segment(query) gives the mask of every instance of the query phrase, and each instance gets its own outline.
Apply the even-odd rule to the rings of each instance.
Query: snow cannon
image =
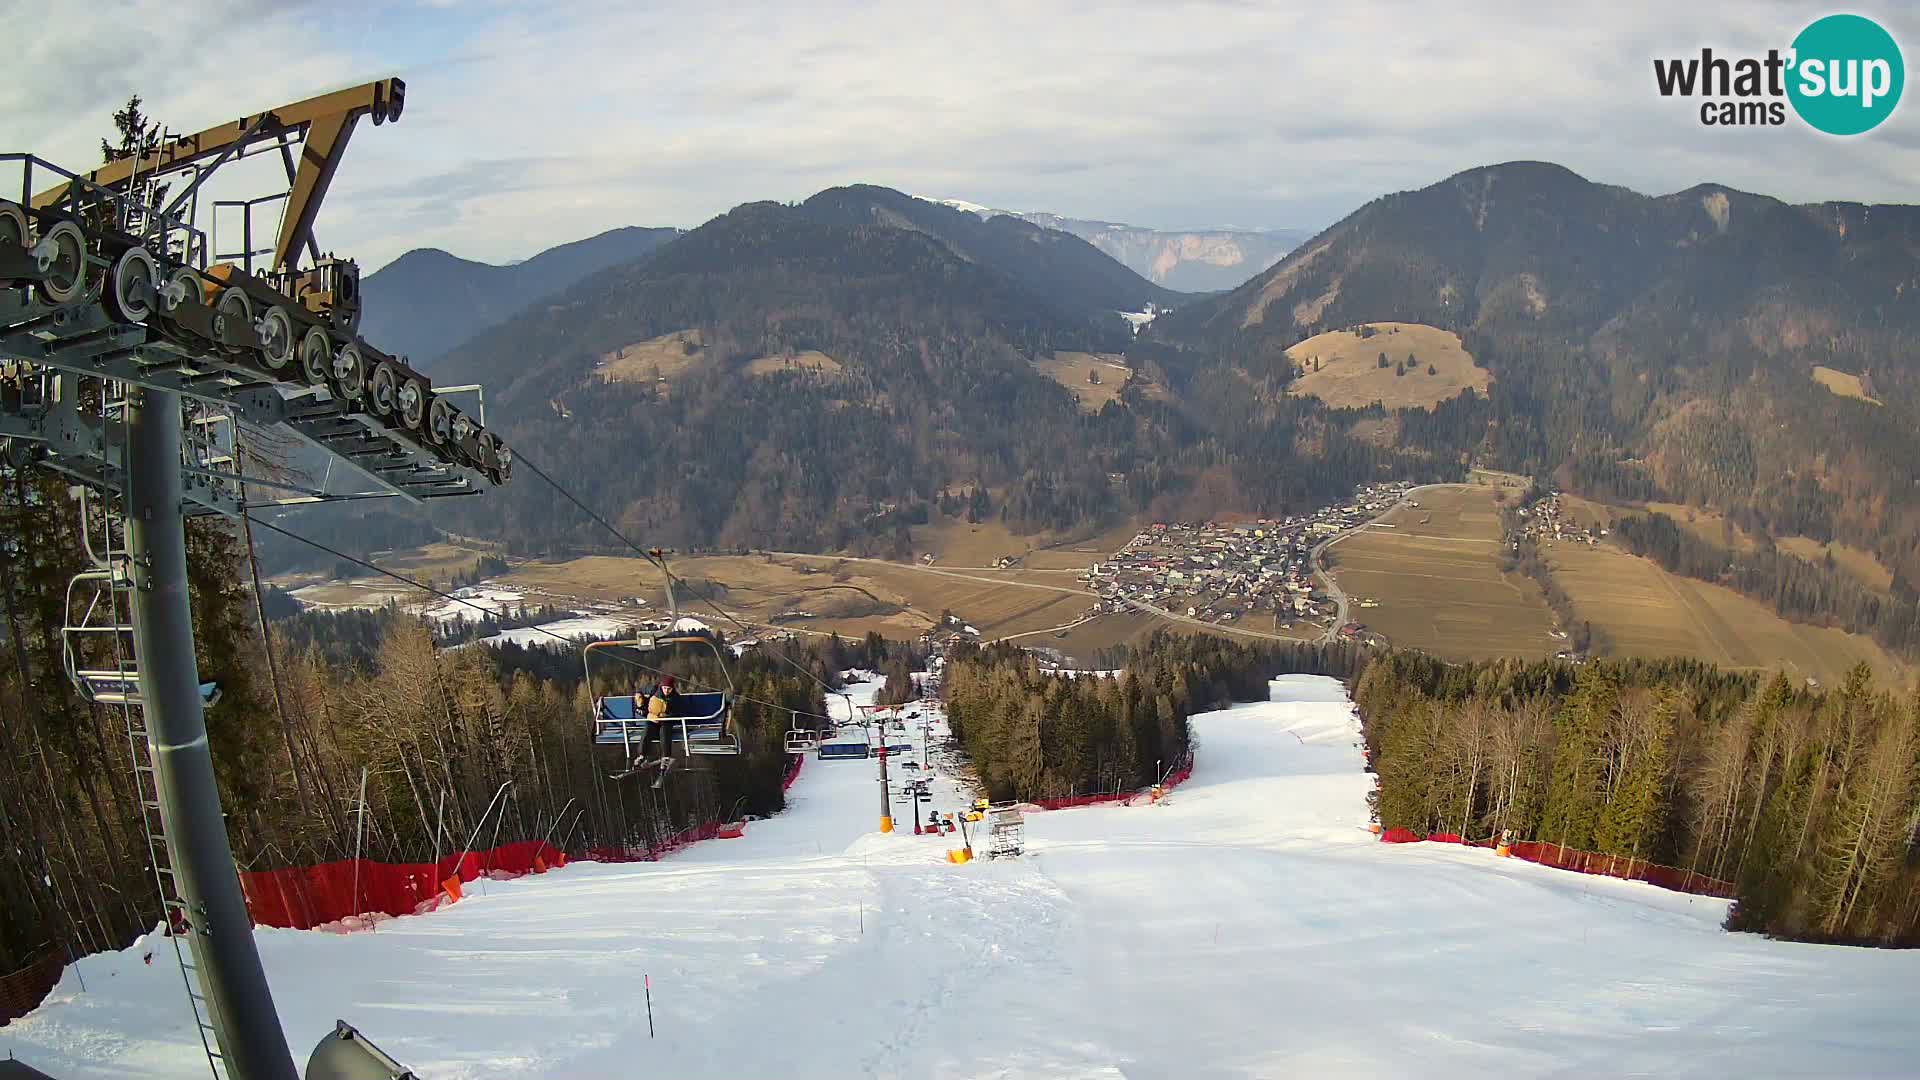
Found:
[[[306,1080],[403,1080],[416,1076],[413,1072],[384,1053],[344,1020],[337,1020],[335,1030],[322,1039],[310,1056],[305,1073]]]

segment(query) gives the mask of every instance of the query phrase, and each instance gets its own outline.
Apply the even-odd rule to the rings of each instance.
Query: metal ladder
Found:
[[[121,710],[134,772],[136,794],[155,882],[164,909],[166,926],[208,1064],[214,1080],[227,1080],[227,1069],[197,966],[182,939],[194,925],[191,910],[179,891],[157,785],[153,751],[140,694],[138,661],[134,647],[133,602],[141,574],[126,546],[124,505],[108,498],[90,509],[87,488],[76,487],[81,534],[90,566],[68,582],[62,655],[68,676],[84,700]],[[100,521],[97,537],[91,521]]]

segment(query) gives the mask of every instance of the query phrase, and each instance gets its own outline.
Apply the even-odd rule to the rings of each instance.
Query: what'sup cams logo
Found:
[[[1893,37],[1873,20],[1853,14],[1834,14],[1817,20],[1798,33],[1788,50],[1769,49],[1764,57],[1726,57],[1704,47],[1698,56],[1653,60],[1656,85],[1662,97],[1700,98],[1699,121],[1706,126],[1780,126],[1786,123],[1788,105],[1802,121],[1823,133],[1842,136],[1857,135],[1877,127],[1895,111],[1904,86],[1903,57]]]

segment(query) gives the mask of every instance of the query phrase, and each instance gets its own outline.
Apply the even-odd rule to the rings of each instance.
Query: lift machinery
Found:
[[[317,214],[357,123],[398,121],[407,103],[404,82],[390,78],[238,118],[192,135],[170,136],[90,172],[71,172],[28,153],[0,154],[0,451],[12,466],[54,469],[73,480],[89,564],[69,585],[64,655],[68,676],[84,699],[124,715],[154,874],[211,1073],[240,1080],[286,1080],[298,1076],[261,966],[228,842],[203,719],[218,693],[198,680],[186,583],[185,519],[348,499],[392,498],[407,502],[476,494],[509,481],[510,448],[411,365],[360,337],[360,274],[354,261],[322,254],[313,234]],[[329,480],[319,486],[241,473],[242,431],[287,435],[328,455]],[[307,1078],[410,1075],[344,1025],[323,1039],[309,1064]],[[208,181],[233,163],[262,153],[279,156],[286,187],[244,200],[212,201]],[[231,253],[212,250],[222,213],[238,215],[240,243]],[[271,245],[255,248],[253,218],[279,210]],[[335,473],[348,476],[352,491],[333,487]]]

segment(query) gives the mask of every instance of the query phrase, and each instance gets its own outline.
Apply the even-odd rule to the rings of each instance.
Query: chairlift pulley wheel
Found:
[[[426,418],[428,394],[425,382],[417,377],[409,377],[399,383],[396,399],[400,420],[408,430],[421,433]]]
[[[107,306],[117,321],[135,325],[144,324],[154,311],[157,285],[160,277],[159,267],[153,256],[142,247],[134,246],[123,252],[112,268],[106,293]]]
[[[70,221],[62,221],[45,231],[35,249],[45,248],[42,256],[46,261],[46,276],[38,285],[47,300],[56,304],[68,304],[78,299],[85,287],[87,257],[85,240],[78,226]]]
[[[367,400],[371,411],[382,418],[391,417],[396,411],[400,380],[395,367],[391,362],[381,361],[374,368],[368,383]]]
[[[299,359],[302,374],[308,383],[314,385],[325,385],[329,376],[333,350],[330,337],[322,327],[314,326],[309,329],[301,341],[299,349]]]
[[[199,305],[203,303],[206,292],[205,280],[191,268],[182,267],[171,272],[168,276],[160,297],[162,309],[170,314],[186,304]]]
[[[238,287],[229,287],[220,292],[215,308],[216,314],[224,317],[236,325],[250,325],[254,322],[252,301],[244,290]]]
[[[31,249],[31,231],[28,219],[23,209],[15,203],[0,201],[0,244],[25,249]]]
[[[283,307],[273,306],[266,311],[256,326],[256,331],[261,341],[260,355],[262,364],[270,371],[282,372],[293,362],[295,351],[295,333],[293,321]]]
[[[330,386],[342,398],[349,401],[361,398],[366,387],[367,367],[364,353],[355,342],[350,342],[339,350],[332,360]]]
[[[428,414],[427,436],[435,444],[445,446],[452,437],[452,431],[455,409],[442,398],[436,396],[432,401]]]

